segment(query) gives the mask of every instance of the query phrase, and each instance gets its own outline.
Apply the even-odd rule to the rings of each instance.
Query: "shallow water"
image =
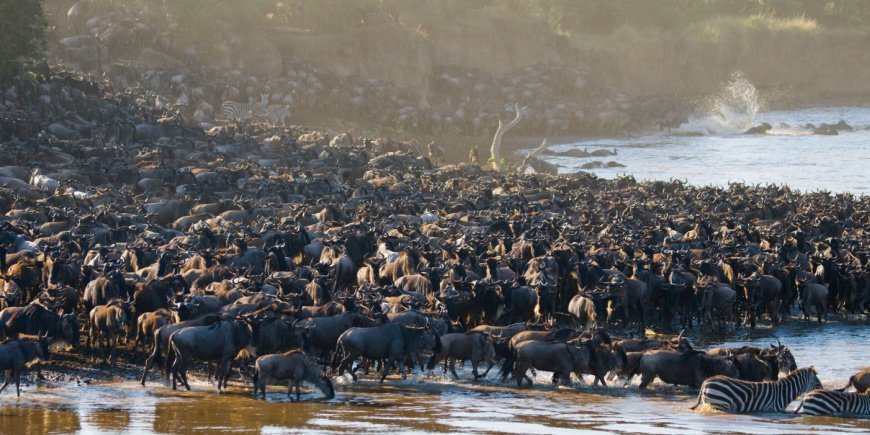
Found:
[[[658,180],[685,179],[692,184],[726,186],[730,182],[786,184],[802,191],[823,189],[839,193],[870,194],[870,107],[830,107],[755,113],[749,118],[720,119],[716,117],[699,117],[673,131],[613,139],[592,139],[570,144],[552,145],[549,150],[555,152],[586,148],[590,151],[602,148],[618,151],[616,156],[580,158],[541,155],[543,159],[559,166],[559,173],[569,173],[584,170],[608,179],[628,173],[638,179]],[[843,131],[837,136],[812,135],[801,126],[807,123],[818,125],[823,122],[834,124],[843,119],[853,127],[854,131]],[[773,125],[773,130],[767,135],[744,135],[739,133],[763,121]],[[614,161],[627,166],[621,168],[581,169],[582,164],[598,160],[604,163]]]
[[[785,414],[731,415],[689,411],[696,396],[684,389],[655,383],[648,392],[640,392],[633,386],[590,387],[576,383],[573,387],[554,387],[548,383],[549,373],[539,372],[534,387],[516,388],[491,379],[475,384],[467,380],[453,381],[441,374],[440,365],[435,374],[411,376],[408,380],[390,379],[382,386],[368,379],[353,383],[346,379],[336,379],[337,398],[325,402],[315,393],[304,393],[302,403],[289,402],[282,387],[269,390],[267,401],[252,399],[248,386],[238,384],[224,394],[216,394],[214,386],[203,381],[193,383],[194,392],[174,392],[162,384],[152,384],[146,390],[133,381],[98,385],[45,388],[26,387],[20,400],[7,393],[0,396],[0,433],[214,433],[223,432],[256,433],[293,433],[372,432],[376,433],[455,432],[537,434],[541,433],[612,432],[667,434],[722,432],[766,434],[783,433],[870,433],[870,420],[808,417]],[[696,342],[705,346],[755,344],[764,347],[778,338],[792,349],[799,366],[815,365],[825,386],[841,387],[849,376],[867,364],[870,336],[866,322],[818,324],[793,321],[774,329],[760,328],[753,333],[743,329],[734,334],[696,338]],[[468,379],[469,371],[459,371]]]

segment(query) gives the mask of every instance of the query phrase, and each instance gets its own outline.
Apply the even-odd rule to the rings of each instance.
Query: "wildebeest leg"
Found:
[[[394,361],[392,357],[391,357],[385,360],[382,372],[382,376],[379,383],[383,383],[389,372],[390,368],[392,365]]]
[[[560,375],[559,372],[553,372],[551,379],[552,384],[556,384],[558,383],[560,379]]]
[[[655,374],[650,375],[649,373],[644,372],[642,375],[641,382],[639,386],[639,389],[643,390],[644,389],[655,379]]]
[[[292,392],[294,384],[294,383],[298,383],[297,382],[294,377],[289,379],[288,384],[287,397],[291,399],[292,402]]]
[[[189,357],[185,356],[183,357],[179,355],[176,359],[180,359],[182,363],[179,371],[179,375],[186,389],[189,391],[191,390],[187,376],[187,369],[189,362]]]
[[[167,354],[165,359],[163,362],[164,379],[168,379],[170,367],[173,365],[176,359],[176,355],[174,351],[170,345],[167,349]],[[160,355],[158,351],[157,354],[152,356],[159,360]],[[153,361],[152,364],[153,367]]]
[[[172,389],[175,390],[177,389],[177,385],[178,371],[180,363],[179,359],[177,357],[174,362],[173,361],[171,369],[172,385]]]
[[[399,373],[400,373],[403,380],[407,379],[407,373],[406,369],[405,358],[400,358],[398,363],[398,367]]]
[[[570,371],[564,373],[560,373],[559,382],[562,385],[566,386],[570,386],[571,382]]]
[[[297,378],[295,381],[296,396],[296,400],[298,403],[301,399],[300,398],[301,394],[300,389],[300,382]]]
[[[221,391],[225,375],[228,371],[228,367],[230,364],[230,360],[225,360],[219,361],[216,375],[217,385],[219,392]]]
[[[1,388],[0,386],[0,394],[6,388],[10,381],[11,376],[12,374],[12,370],[8,369],[4,371],[4,382],[2,386]]]
[[[13,375],[15,379],[17,396],[21,397],[20,396],[20,371],[16,369],[13,369]]]
[[[479,361],[473,359],[471,360],[472,366],[472,372],[474,377],[474,381],[480,378],[480,375],[478,373],[478,367]]]
[[[525,371],[526,373],[526,371],[525,367],[521,367],[520,363],[517,363],[517,365],[515,369],[514,376],[518,387],[520,387],[522,384],[523,379],[526,377]]]
[[[353,363],[357,356],[353,352],[349,352],[341,362],[339,366],[339,377],[343,374],[345,370],[349,371],[354,381],[356,381],[357,377],[355,373],[355,369],[353,367]]]
[[[484,372],[481,377],[485,378],[488,374],[491,369],[495,364],[495,362],[494,361],[490,361],[488,366],[486,370]]]
[[[453,358],[449,358],[450,363],[449,366],[450,371],[452,374],[454,379],[458,379],[459,377],[455,369],[455,359]]]

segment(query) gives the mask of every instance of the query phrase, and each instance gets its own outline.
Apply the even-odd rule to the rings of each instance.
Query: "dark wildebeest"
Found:
[[[77,347],[79,343],[79,324],[75,314],[58,315],[40,304],[32,303],[24,307],[11,307],[0,311],[0,329],[5,337],[11,337],[21,334],[27,334],[41,336],[46,334],[52,343],[61,341],[72,347]]]
[[[822,284],[803,281],[799,281],[798,286],[800,297],[801,306],[803,311],[805,320],[810,320],[810,308],[813,307],[816,312],[818,322],[821,323],[827,318],[828,304],[828,288]]]
[[[85,309],[85,313],[90,313],[93,308],[99,305],[107,305],[111,300],[122,297],[118,283],[119,278],[123,282],[123,276],[119,270],[113,270],[105,277],[98,277],[88,283],[85,288],[82,299],[81,299]]]
[[[287,394],[289,398],[294,385],[296,389],[296,401],[300,401],[300,382],[306,382],[313,385],[321,391],[327,399],[332,399],[335,395],[333,386],[328,377],[324,376],[316,364],[311,362],[301,350],[292,350],[285,353],[264,355],[256,360],[253,378],[253,390],[255,397],[259,390],[265,399],[266,385],[271,382],[289,380]]]
[[[17,395],[20,396],[20,376],[31,364],[37,360],[48,360],[50,356],[49,349],[49,342],[47,336],[37,337],[26,337],[22,336],[16,339],[6,341],[0,345],[0,370],[5,371],[4,382],[0,390],[0,394],[4,390],[12,379],[15,380]]]
[[[99,305],[93,308],[89,314],[89,335],[87,343],[89,348],[93,345],[93,341],[96,339],[98,343],[102,357],[105,362],[110,361],[106,357],[104,345],[110,346],[110,357],[112,365],[116,365],[116,349],[118,342],[118,337],[125,332],[127,325],[131,324],[133,319],[132,310],[128,302],[124,302],[118,299],[113,299],[106,305]]]
[[[219,391],[226,386],[230,372],[232,360],[244,349],[250,345],[256,347],[252,339],[256,337],[249,323],[241,319],[233,320],[223,320],[208,326],[197,326],[185,327],[172,334],[169,339],[169,345],[175,354],[175,360],[172,366],[172,377],[173,391],[177,386],[179,380],[189,392],[190,388],[186,375],[187,369],[194,358],[203,361],[218,361],[216,377]]]
[[[259,354],[272,354],[285,352],[291,349],[300,347],[300,343],[297,335],[294,330],[294,318],[287,316],[271,316],[262,320],[259,325],[258,332],[258,344],[257,349]]]
[[[565,342],[577,338],[581,335],[581,331],[569,328],[554,330],[548,330],[544,329],[538,330],[524,330],[512,335],[508,342],[509,352],[508,356],[504,359],[500,373],[503,382],[513,371],[517,356],[516,349],[520,343],[533,340],[547,342]]]
[[[330,351],[336,349],[336,344],[340,336],[347,330],[352,327],[369,326],[375,326],[374,322],[363,314],[359,312],[345,312],[338,315],[327,317],[314,317],[306,319],[296,323],[295,330],[299,332],[302,337],[306,352],[312,353],[308,350],[312,347],[321,350],[321,356],[325,358],[326,354]]]
[[[640,389],[644,389],[657,377],[668,384],[685,385],[698,389],[706,378],[716,375],[724,375],[737,378],[739,374],[733,363],[724,358],[710,356],[701,351],[694,351],[678,352],[667,350],[662,350],[645,354],[641,358],[639,367],[642,377]]]
[[[399,366],[399,371],[404,380],[406,376],[404,364],[408,356],[423,349],[428,341],[426,335],[431,333],[424,328],[415,328],[403,326],[398,324],[389,323],[381,326],[366,328],[352,328],[344,332],[338,339],[337,346],[343,357],[337,366],[340,377],[348,369],[354,380],[358,379],[352,366],[353,362],[361,356],[371,361],[385,360],[380,382],[384,381],[393,363],[397,362]],[[433,352],[440,353],[441,349],[441,342],[437,334],[433,334],[435,338]],[[338,350],[334,362],[338,360]]]
[[[177,331],[183,328],[188,327],[210,325],[220,320],[220,316],[213,314],[208,314],[197,318],[163,326],[156,329],[153,334],[153,341],[152,352],[146,360],[142,377],[140,383],[144,386],[148,373],[155,363],[160,360],[162,349],[166,349],[167,355],[164,365],[164,376],[168,377],[170,367],[174,361],[168,345],[170,336]]]
[[[727,359],[733,362],[739,373],[738,378],[745,381],[759,382],[766,381],[773,381],[778,379],[779,369],[779,364],[775,355],[771,355],[761,356],[761,354],[746,353],[732,356]]]
[[[431,371],[439,359],[444,358],[444,368],[447,372],[448,367],[454,378],[458,378],[455,368],[455,360],[470,360],[472,365],[472,372],[475,380],[486,376],[494,364],[495,353],[492,340],[487,334],[479,332],[470,332],[466,333],[452,333],[441,336],[441,352],[433,354],[428,365]],[[482,375],[478,375],[478,366],[481,362],[489,362],[489,367]]]
[[[766,311],[771,320],[774,325],[778,325],[779,321],[779,309],[780,295],[782,288],[782,283],[775,277],[755,272],[745,280],[745,285],[747,293],[746,298],[749,302],[748,312],[751,327],[755,329],[757,318]]]
[[[571,385],[571,373],[575,373],[579,379],[583,372],[590,364],[593,350],[590,342],[584,342],[579,346],[572,343],[530,340],[519,343],[516,347],[517,357],[513,373],[518,386],[522,384],[523,378],[532,386],[532,379],[525,374],[530,368],[535,376],[535,370],[540,370],[552,372],[558,377],[558,381],[563,385]]]
[[[176,294],[176,289],[174,288],[172,280],[153,279],[145,283],[137,283],[134,292],[133,297],[135,312],[138,315],[155,311],[162,308],[168,308],[173,304]]]

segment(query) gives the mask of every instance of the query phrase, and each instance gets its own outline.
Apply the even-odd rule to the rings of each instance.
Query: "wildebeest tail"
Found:
[[[340,340],[336,348],[333,353],[331,364],[331,367],[333,371],[337,370],[340,364],[344,357],[345,351],[344,353],[343,345]]]
[[[257,387],[260,373],[259,372],[259,365],[258,367],[255,363],[252,377],[254,393],[256,394],[257,391]]]
[[[856,379],[856,376],[852,376],[844,387],[834,390],[837,391],[844,392],[847,390],[852,386]],[[0,331],[2,331],[2,324],[0,324]]]

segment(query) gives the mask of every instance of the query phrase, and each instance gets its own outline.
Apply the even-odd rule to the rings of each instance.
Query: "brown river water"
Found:
[[[494,380],[495,373],[490,373],[489,380],[477,383],[466,380],[454,381],[442,374],[440,366],[431,374],[389,379],[382,385],[365,378],[354,384],[348,379],[335,379],[337,394],[334,400],[324,401],[318,393],[304,393],[301,404],[288,400],[285,387],[271,388],[266,401],[252,399],[249,385],[236,384],[226,393],[218,394],[215,387],[204,380],[193,382],[193,392],[176,392],[156,382],[143,389],[135,381],[64,387],[26,387],[20,399],[7,391],[0,395],[0,432],[14,434],[57,433],[259,433],[436,433],[455,432],[536,434],[555,433],[646,433],[661,434],[706,433],[870,433],[870,420],[797,416],[790,414],[730,415],[689,410],[696,397],[692,391],[656,383],[646,392],[640,392],[633,386],[590,387],[576,382],[573,387],[554,387],[548,382],[549,373],[538,373],[534,387],[519,388]],[[843,322],[821,325],[792,321],[775,329],[741,330],[733,334],[695,338],[696,345],[738,345],[748,343],[766,346],[777,336],[792,349],[799,366],[815,365],[826,387],[841,387],[849,376],[870,363],[870,325],[866,322]],[[460,375],[471,375],[466,368]]]

